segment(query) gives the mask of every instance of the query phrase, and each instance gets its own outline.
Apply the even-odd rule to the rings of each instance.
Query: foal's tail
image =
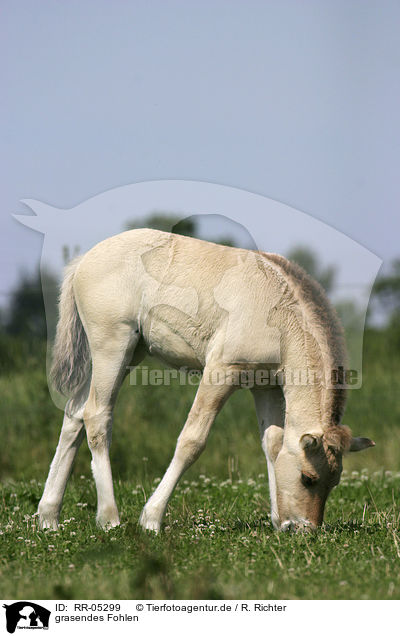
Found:
[[[79,256],[69,263],[65,270],[59,302],[59,315],[53,352],[53,357],[50,378],[52,384],[56,390],[68,397],[74,397],[84,385],[90,374],[90,351],[88,341],[78,312],[73,289],[73,282],[76,270],[82,256]]]

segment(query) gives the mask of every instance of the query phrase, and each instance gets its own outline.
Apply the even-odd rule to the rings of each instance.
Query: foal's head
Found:
[[[342,470],[342,454],[348,451],[360,451],[375,444],[367,438],[353,438],[349,428],[339,425],[332,425],[323,431],[306,433],[300,436],[291,430],[283,431],[281,427],[271,426],[268,431],[267,438],[268,454],[274,465],[276,484],[277,516],[273,521],[275,527],[280,530],[297,529],[313,529],[322,524],[325,504],[330,491],[339,483]]]

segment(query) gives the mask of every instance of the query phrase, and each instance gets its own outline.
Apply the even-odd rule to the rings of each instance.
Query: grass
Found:
[[[229,599],[233,598],[252,599],[400,599],[400,511],[396,499],[400,484],[400,473],[355,471],[343,476],[341,484],[330,498],[324,527],[314,535],[276,533],[272,529],[268,515],[267,490],[264,475],[246,480],[235,477],[223,481],[201,475],[195,481],[183,480],[170,503],[163,533],[158,537],[142,532],[136,524],[145,497],[156,484],[120,482],[116,484],[116,495],[121,510],[122,526],[105,533],[95,526],[95,492],[92,479],[75,477],[67,492],[60,529],[56,532],[38,530],[35,512],[43,484],[36,482],[3,484],[0,494],[3,505],[0,521],[0,561],[1,565],[0,594],[3,598],[60,599],[80,598],[85,599]]]
[[[24,351],[17,365],[0,373],[0,418],[3,436],[7,443],[0,446],[0,479],[41,480],[45,477],[58,440],[62,416],[49,397],[45,368],[44,348],[40,347],[35,353]],[[173,381],[170,386],[130,386],[127,380],[120,392],[116,406],[113,442],[111,452],[114,476],[124,481],[160,477],[165,470],[172,455],[178,436],[195,395],[195,387],[179,385],[179,381]],[[354,454],[347,461],[349,469],[400,470],[399,454],[400,442],[400,403],[397,397],[400,380],[400,357],[383,333],[368,333],[366,339],[363,388],[349,392],[349,399],[343,423],[349,425],[356,435],[371,437],[378,444],[373,450]],[[232,463],[247,479],[264,471],[265,461],[260,445],[253,401],[249,391],[241,390],[231,397],[216,420],[206,449],[189,474],[195,476],[201,472],[225,479]],[[78,456],[75,473],[89,475],[90,456],[85,443]],[[145,464],[142,457],[147,457],[149,461]]]
[[[250,393],[242,389],[228,401],[213,427],[207,449],[186,475],[171,500],[163,532],[158,538],[141,532],[137,525],[141,508],[169,463],[178,435],[194,397],[195,387],[177,385],[153,387],[123,385],[117,404],[111,454],[117,499],[122,517],[122,526],[105,534],[95,526],[95,488],[90,473],[90,458],[86,443],[81,450],[66,495],[59,533],[38,531],[35,513],[58,438],[62,416],[49,397],[45,372],[44,345],[0,342],[0,417],[3,443],[0,447],[0,575],[0,595],[4,598],[64,598],[113,599],[136,598],[171,599],[183,598],[356,599],[392,599],[400,597],[399,576],[400,572],[399,495],[400,404],[396,395],[400,379],[400,355],[384,334],[369,332],[365,341],[363,389],[351,391],[344,421],[358,435],[374,438],[376,448],[344,458],[346,473],[328,501],[324,527],[314,535],[276,534],[270,524],[265,460],[259,442],[254,408]]]

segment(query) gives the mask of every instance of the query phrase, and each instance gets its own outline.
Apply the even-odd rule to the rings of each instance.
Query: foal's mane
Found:
[[[320,284],[305,272],[302,267],[280,255],[276,254],[263,252],[262,255],[280,268],[294,293],[300,301],[302,312],[306,318],[307,324],[319,347],[324,368],[328,370],[346,366],[347,355],[343,329],[336,312],[328,299],[324,290]],[[346,390],[332,388],[327,390],[324,402],[324,410],[329,420],[328,424],[339,424],[343,414],[346,401]]]

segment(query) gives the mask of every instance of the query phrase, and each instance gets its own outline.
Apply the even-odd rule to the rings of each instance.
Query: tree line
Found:
[[[41,276],[38,267],[34,272],[24,273],[9,295],[8,302],[0,310],[0,332],[2,337],[12,337],[46,339],[47,331],[42,290],[42,284],[52,297],[49,304],[55,307],[59,282],[57,276],[48,270],[43,271]],[[372,290],[369,311],[369,317],[378,309],[387,318],[380,328],[386,330],[389,336],[400,346],[400,258],[391,263],[387,273],[379,276]],[[329,295],[335,290],[337,272],[334,265],[322,266],[317,254],[308,247],[299,245],[292,248],[286,255],[289,259],[297,263],[322,285]],[[141,226],[193,237],[199,237],[199,226],[194,216],[181,219],[173,215],[160,212],[155,212],[143,220],[129,222],[124,229],[135,229]],[[355,304],[350,300],[337,307],[344,322],[350,321],[356,310]],[[229,235],[210,238],[213,242],[236,247],[236,239]],[[64,247],[64,261],[68,261],[70,257],[68,249]]]

